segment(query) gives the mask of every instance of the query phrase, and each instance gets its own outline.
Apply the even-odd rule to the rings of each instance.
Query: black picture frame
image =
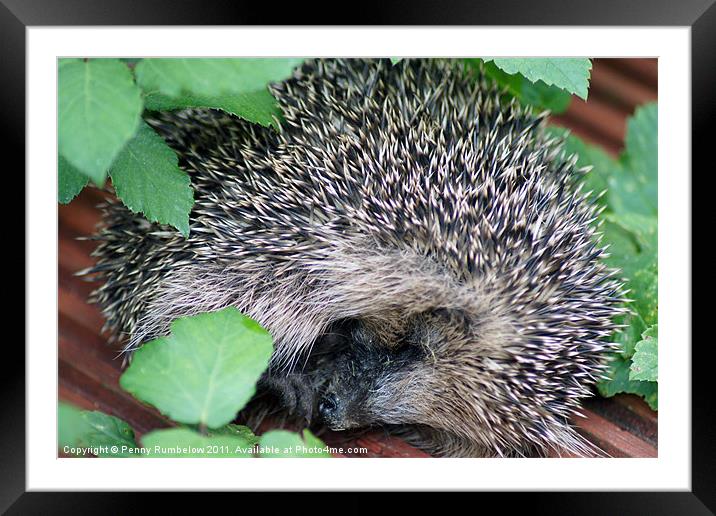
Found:
[[[692,169],[703,166],[705,174],[713,174],[712,127],[716,121],[716,0],[640,0],[636,1],[554,0],[535,2],[508,0],[441,2],[381,2],[380,6],[363,3],[343,19],[323,20],[303,3],[277,8],[273,5],[247,7],[238,2],[223,0],[186,1],[182,0],[0,0],[0,76],[4,79],[0,88],[0,112],[2,116],[2,147],[7,149],[3,159],[18,158],[16,169],[25,168],[25,32],[28,26],[97,25],[235,25],[261,23],[279,24],[303,22],[311,25],[349,21],[361,25],[418,25],[435,24],[462,25],[691,26],[692,114]],[[712,424],[714,411],[712,396],[713,342],[692,340],[692,490],[688,492],[553,493],[509,494],[511,510],[525,504],[525,512],[557,514],[714,514],[716,510],[716,433]],[[70,510],[76,513],[127,514],[143,504],[136,496],[100,493],[25,493],[25,354],[19,346],[7,341],[0,383],[3,402],[0,414],[0,510],[15,514],[63,513]],[[358,503],[341,503],[344,508],[372,508],[360,495],[354,494]],[[19,241],[13,242],[14,262],[6,271],[20,268]],[[289,502],[293,507],[312,503],[294,494]],[[709,223],[708,219],[693,217],[694,227]],[[20,183],[10,196],[24,189]],[[23,264],[26,278],[29,272]],[[277,509],[272,499],[272,511]]]

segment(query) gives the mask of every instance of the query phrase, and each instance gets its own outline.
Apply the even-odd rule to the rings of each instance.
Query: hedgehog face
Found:
[[[318,410],[323,422],[333,430],[340,430],[371,425],[378,423],[396,423],[401,414],[400,383],[413,371],[419,368],[426,352],[415,343],[406,341],[390,343],[383,341],[379,335],[373,332],[365,325],[358,323],[351,330],[347,345],[338,352],[322,372],[326,380],[318,404]]]
[[[316,367],[323,378],[317,408],[322,421],[333,430],[339,430],[374,425],[429,424],[430,405],[438,402],[441,390],[433,386],[441,356],[456,357],[454,349],[466,348],[472,331],[471,318],[461,311],[440,309],[407,318],[398,331],[392,331],[387,335],[373,324],[360,322],[353,323],[344,334],[342,345],[331,350]],[[442,377],[442,389],[449,387]],[[473,350],[481,347],[471,346]]]

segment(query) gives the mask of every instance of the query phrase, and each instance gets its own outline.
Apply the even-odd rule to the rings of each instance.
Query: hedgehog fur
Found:
[[[603,372],[615,315],[621,313],[621,284],[599,260],[604,254],[594,222],[598,214],[588,194],[580,191],[574,156],[565,156],[560,142],[544,132],[546,116],[505,97],[479,70],[467,70],[452,60],[407,60],[392,66],[387,60],[308,60],[289,80],[270,86],[284,114],[279,129],[261,128],[219,111],[198,109],[152,115],[147,120],[177,152],[196,192],[188,239],[170,227],[148,222],[113,200],[106,205],[92,276],[104,282],[92,296],[102,307],[109,329],[126,341],[128,352],[167,332],[174,318],[233,306],[260,322],[274,337],[275,350],[261,387],[277,393],[290,412],[335,429],[383,426],[439,456],[521,456],[555,452],[586,453],[589,448],[568,423]]]

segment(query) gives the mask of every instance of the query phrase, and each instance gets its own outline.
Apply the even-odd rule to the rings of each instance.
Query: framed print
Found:
[[[67,4],[3,1],[3,110],[9,148],[26,148],[26,355],[9,359],[3,446],[3,507],[19,513],[75,504],[81,490],[334,491],[540,491],[538,497],[564,496],[564,513],[667,510],[706,515],[714,506],[707,347],[691,338],[691,222],[691,164],[705,158],[705,129],[712,121],[714,8],[706,1],[679,8],[639,3],[621,11],[585,4],[569,11],[500,3],[477,13],[468,5],[433,12],[433,5],[398,15],[387,7],[373,20],[355,20],[363,26],[251,26],[258,16],[232,19],[236,8],[224,3],[171,6],[156,2],[137,14],[119,2]],[[117,495],[116,507],[130,507]]]

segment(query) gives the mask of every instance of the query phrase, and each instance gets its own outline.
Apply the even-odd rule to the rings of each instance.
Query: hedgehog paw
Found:
[[[293,374],[288,376],[280,378],[273,377],[264,379],[264,385],[279,396],[284,409],[286,409],[289,415],[305,419],[307,423],[310,423],[313,415],[314,399],[314,393],[312,385],[305,375],[297,374]]]

